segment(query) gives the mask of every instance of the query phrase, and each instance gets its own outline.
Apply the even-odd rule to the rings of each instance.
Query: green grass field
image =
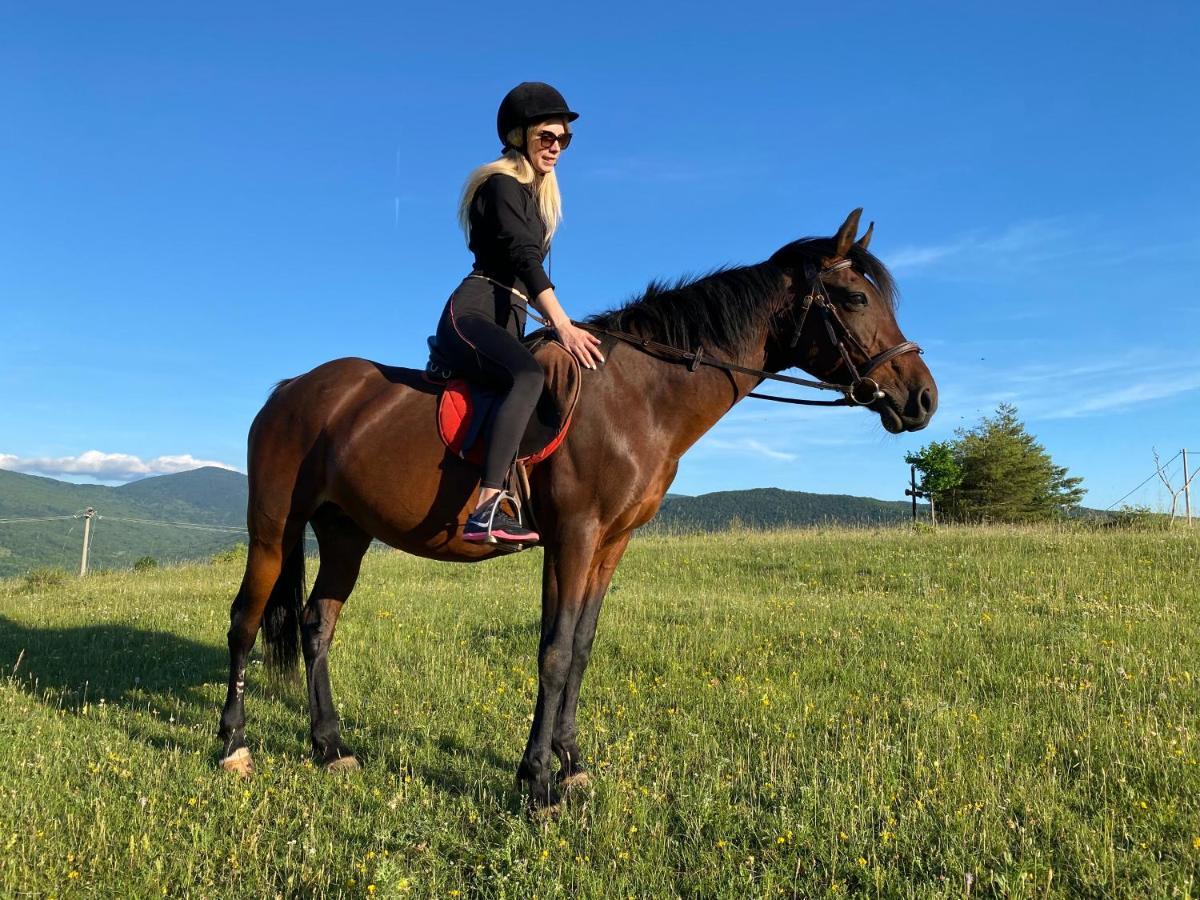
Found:
[[[238,561],[46,582],[0,580],[0,896],[738,897],[757,896],[1193,896],[1200,867],[1200,532],[966,529],[916,533],[898,530],[639,537],[630,548],[607,601],[580,708],[581,743],[596,778],[554,824],[528,823],[512,784],[534,698],[539,553],[473,567],[434,564],[393,553],[371,553],[331,654],[334,684],[349,741],[367,764],[361,773],[335,777],[313,768],[307,757],[307,711],[296,686],[268,687],[259,663],[250,668],[247,709],[258,774],[242,782],[217,771],[215,729],[224,691],[227,609],[241,574]]]

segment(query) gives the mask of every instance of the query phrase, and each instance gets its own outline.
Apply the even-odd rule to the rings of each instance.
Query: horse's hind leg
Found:
[[[361,561],[371,542],[371,537],[336,507],[327,506],[318,510],[311,522],[319,543],[320,567],[310,598],[303,612],[301,623],[302,647],[306,665],[313,751],[318,760],[329,770],[358,768],[354,754],[341,740],[339,719],[333,702],[328,663],[328,654],[340,612],[353,589],[359,573]]]
[[[273,540],[259,536],[253,537],[248,549],[246,569],[238,592],[231,607],[228,639],[230,670],[226,699],[220,720],[219,735],[222,742],[222,767],[233,774],[249,775],[252,768],[251,757],[245,741],[244,689],[247,660],[255,642],[268,601],[278,582],[303,579],[303,522],[289,523],[281,535]]]

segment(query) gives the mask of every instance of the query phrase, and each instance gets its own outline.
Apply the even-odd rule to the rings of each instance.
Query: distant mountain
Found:
[[[657,517],[646,527],[653,529],[692,531],[714,531],[727,529],[734,523],[756,528],[800,527],[826,524],[847,525],[889,525],[911,520],[911,501],[883,501],[871,498],[788,491],[776,488],[761,488],[748,490],[717,492],[697,496],[667,495]],[[918,510],[923,513],[926,508],[922,506]]]
[[[177,523],[207,526],[244,527],[248,482],[243,474],[214,467],[207,467],[182,473],[153,477],[116,487],[73,484],[52,479],[0,470],[0,519],[72,516],[91,506],[101,515],[94,525],[90,564],[92,568],[125,568],[146,555],[163,562],[203,558],[246,539],[245,533],[181,527]],[[83,519],[74,518],[49,521],[0,523],[0,576],[14,575],[41,566],[55,566],[73,570],[78,567],[82,544]]]
[[[182,517],[190,520],[216,524],[241,526],[245,525],[248,490],[247,477],[241,473],[214,467],[204,467],[176,474],[146,478],[113,489],[121,498],[158,512],[160,517]]]
[[[102,517],[95,521],[91,555],[92,568],[125,568],[146,555],[165,562],[204,558],[246,539],[245,532],[211,531],[185,525],[244,527],[247,498],[247,476],[224,469],[207,467],[177,474],[152,477],[117,487],[82,485],[0,470],[0,518],[75,515],[91,505]],[[798,527],[827,524],[881,525],[906,521],[912,513],[909,502],[765,489],[718,492],[695,496],[668,494],[657,517],[647,527],[652,530],[717,531],[738,523],[752,527]],[[0,524],[0,576],[14,575],[41,566],[56,566],[72,570],[78,567],[82,540],[82,519]]]

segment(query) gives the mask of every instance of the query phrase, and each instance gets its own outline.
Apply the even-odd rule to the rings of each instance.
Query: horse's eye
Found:
[[[848,305],[853,306],[866,306],[868,302],[868,299],[866,295],[860,292],[852,292],[848,294]]]

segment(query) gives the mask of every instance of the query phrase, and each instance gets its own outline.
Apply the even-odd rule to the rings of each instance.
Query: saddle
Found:
[[[536,332],[523,342],[546,372],[543,392],[520,441],[517,460],[526,470],[549,457],[565,439],[579,395],[582,378],[578,362],[562,345]],[[429,337],[430,359],[425,371],[428,381],[444,385],[437,404],[437,424],[440,437],[449,450],[472,464],[482,465],[496,411],[502,396],[484,386],[458,376],[438,352],[435,337]]]

